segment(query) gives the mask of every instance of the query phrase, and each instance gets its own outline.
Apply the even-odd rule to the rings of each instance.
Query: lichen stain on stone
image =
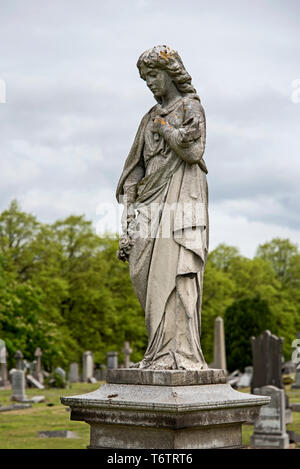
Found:
[[[161,57],[165,60],[167,60],[169,56],[169,54],[167,54],[163,51],[160,51],[160,53]]]

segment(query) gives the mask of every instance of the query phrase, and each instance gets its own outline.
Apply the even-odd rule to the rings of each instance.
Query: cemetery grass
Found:
[[[27,388],[26,393],[29,398],[38,395],[45,395],[45,402],[37,404],[32,404],[32,408],[4,412],[0,412],[0,449],[86,449],[89,443],[89,426],[84,422],[70,421],[70,413],[65,406],[60,403],[60,397],[62,396],[82,394],[96,390],[102,384],[98,382],[97,384],[83,383],[75,383],[64,389],[48,389],[40,390]],[[38,431],[53,431],[56,430],[68,430],[76,433],[78,438],[74,439],[64,438],[38,438]],[[0,390],[0,403],[4,406],[12,404],[10,400],[11,390]],[[54,404],[52,407],[47,404]]]
[[[38,404],[32,404],[31,408],[20,410],[0,412],[0,449],[85,449],[89,444],[89,426],[84,422],[70,421],[70,413],[65,406],[60,403],[60,397],[63,396],[81,394],[94,391],[102,384],[100,383],[93,384],[87,383],[75,383],[64,389],[46,389],[42,390],[32,389],[26,389],[26,393],[29,398],[38,395],[45,395],[45,402]],[[38,431],[53,431],[55,430],[67,430],[75,432],[79,437],[75,439],[61,438],[37,438]],[[287,430],[291,430],[300,434],[300,412],[293,412],[293,423],[286,426]],[[248,448],[250,444],[250,437],[253,432],[253,425],[243,425],[243,445]],[[290,403],[296,402],[300,402],[300,390],[291,390],[290,386],[286,386],[286,390],[289,397]],[[0,403],[4,406],[12,404],[10,400],[11,390],[0,390]],[[249,388],[239,390],[245,392],[250,392]],[[300,449],[300,444],[295,445]],[[53,407],[48,405],[53,403]]]

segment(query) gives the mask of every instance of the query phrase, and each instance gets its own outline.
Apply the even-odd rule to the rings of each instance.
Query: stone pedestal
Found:
[[[261,406],[269,403],[269,397],[251,395],[236,391],[226,383],[225,371],[220,369],[200,371],[186,370],[170,370],[162,371],[131,369],[107,370],[107,382],[96,391],[83,395],[61,398],[61,402],[71,408],[71,420],[86,421],[91,427],[89,448],[162,449],[237,448],[242,447],[242,422],[253,422],[258,417]]]

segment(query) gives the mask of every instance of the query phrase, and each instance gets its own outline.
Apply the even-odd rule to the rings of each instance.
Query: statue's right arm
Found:
[[[126,179],[123,186],[124,194],[124,203],[128,205],[132,204],[136,201],[137,195],[137,185],[144,176],[144,168],[142,162],[140,161],[134,168],[130,173]]]

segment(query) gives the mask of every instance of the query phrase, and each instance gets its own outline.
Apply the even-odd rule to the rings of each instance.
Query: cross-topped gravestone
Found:
[[[123,346],[122,352],[124,355],[124,368],[129,368],[130,364],[130,355],[132,352],[132,348],[131,350],[130,343],[127,341],[124,342],[124,348]]]
[[[41,368],[41,360],[42,352],[40,348],[41,347],[37,347],[34,355],[36,359],[36,367],[34,375],[35,379],[37,379],[42,385],[43,381],[43,376]]]
[[[23,355],[21,351],[19,350],[17,350],[15,354],[16,364],[16,369],[18,370],[22,370],[23,368]]]

